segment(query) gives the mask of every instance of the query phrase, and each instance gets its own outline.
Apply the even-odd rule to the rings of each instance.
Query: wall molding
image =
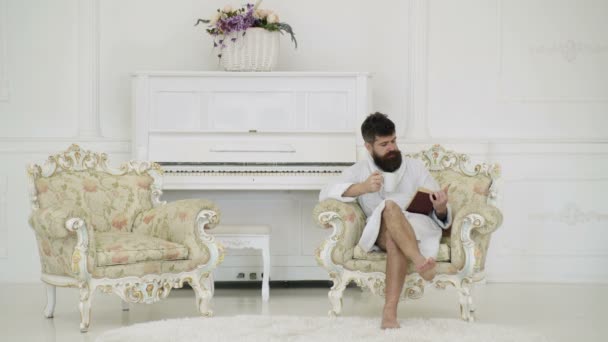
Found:
[[[0,178],[0,243],[3,243],[0,246],[0,258],[8,258],[8,251],[6,243],[8,242],[8,236],[7,213],[8,213],[7,208],[8,184],[8,176],[1,175]]]
[[[584,210],[575,203],[570,202],[565,204],[562,209],[551,212],[543,212],[531,213],[527,216],[530,221],[552,222],[563,223],[572,226],[582,225],[593,222],[608,221],[608,212],[603,213],[592,210]]]
[[[76,137],[80,139],[102,139],[100,117],[99,90],[100,48],[100,15],[99,0],[78,0],[77,24],[78,30],[78,83],[77,102],[79,127]],[[9,83],[6,64],[7,49],[6,45],[6,0],[0,0],[0,101],[9,101]],[[27,141],[39,139],[41,137],[22,137],[14,139]],[[47,141],[54,141],[54,138],[43,138]],[[65,140],[74,140],[73,136]],[[0,152],[4,151],[0,147]]]
[[[425,149],[435,144],[439,144],[449,150],[476,156],[496,157],[509,156],[563,157],[592,156],[601,156],[608,155],[608,139],[585,140],[509,139],[491,141],[484,139],[409,139],[400,137],[397,142],[401,150],[405,152]],[[50,138],[42,137],[0,137],[0,153],[37,153],[48,152],[53,153],[57,151],[64,150],[72,143],[77,143],[84,146],[91,145],[106,152],[125,153],[131,153],[132,139],[119,139],[87,137]],[[366,151],[364,147],[359,147],[359,152],[362,156]]]
[[[408,98],[407,111],[406,130],[404,134],[408,139],[425,139],[430,137],[430,133],[428,125],[428,49],[429,23],[429,1],[425,0],[411,0],[409,10],[409,41],[410,45],[409,54],[409,65],[408,74],[409,78],[407,100]]]
[[[91,149],[99,152],[112,153],[131,153],[131,140],[123,140],[92,138],[32,138],[28,137],[26,138],[0,138],[0,154],[39,154],[43,153],[51,155],[67,149],[71,144],[75,143],[86,149]]]
[[[505,91],[502,85],[504,70],[504,13],[503,9],[505,2],[504,0],[498,0],[496,16],[497,30],[498,54],[498,74],[496,86],[497,87],[498,101],[504,103],[603,103],[608,102],[608,98],[604,97],[600,98],[584,97],[566,97],[544,96],[509,96],[505,95]],[[553,51],[562,54],[566,54],[570,55],[577,52],[581,45],[590,45],[581,42],[576,39],[562,39],[559,41],[568,43],[564,47],[556,49],[564,51]],[[591,50],[596,49],[595,53],[603,53],[608,55],[608,44],[600,44],[586,50]],[[538,46],[536,47],[528,47],[531,49],[544,49]]]
[[[526,156],[547,157],[564,156],[562,157],[575,156],[598,156],[608,155],[608,139],[571,139],[567,140],[551,139],[492,139],[492,140],[481,138],[459,139],[411,139],[399,137],[397,140],[398,144],[402,151],[416,151],[428,148],[435,144],[439,144],[449,150],[472,155],[483,155],[490,159],[497,157],[512,156]]]
[[[79,88],[78,95],[79,127],[78,133],[80,137],[102,137],[100,119],[99,89],[100,51],[100,5],[99,0],[78,0],[78,82]]]
[[[590,252],[580,251],[572,252],[574,251],[558,252],[533,252],[526,249],[507,246],[502,245],[500,248],[501,250],[495,253],[496,256],[503,257],[511,257],[515,256],[520,257],[529,257],[552,258],[561,257],[576,258],[580,258],[595,257],[604,258],[608,257],[608,252]]]
[[[10,100],[9,93],[9,86],[7,60],[8,55],[6,38],[7,36],[7,11],[6,0],[0,0],[0,102],[7,102]]]

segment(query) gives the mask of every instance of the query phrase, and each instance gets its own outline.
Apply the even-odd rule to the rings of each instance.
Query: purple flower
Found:
[[[216,26],[222,34],[229,34],[233,32],[243,31],[253,26],[256,20],[253,15],[253,5],[249,4],[247,6],[247,12],[240,14],[227,18],[218,20]]]

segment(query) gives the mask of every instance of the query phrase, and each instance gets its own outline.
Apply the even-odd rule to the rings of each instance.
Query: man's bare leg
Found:
[[[432,279],[435,275],[435,260],[432,258],[425,258],[420,252],[413,228],[407,220],[400,207],[393,201],[387,200],[382,215],[382,220],[386,225],[387,231],[391,238],[405,256],[411,260],[414,264],[418,273],[420,274],[422,278],[428,281]]]
[[[379,247],[387,253],[386,281],[385,292],[385,302],[382,319],[381,329],[392,329],[401,327],[397,321],[397,309],[400,297],[403,287],[407,271],[407,258],[398,247],[392,239],[386,227],[384,220],[382,219],[380,233],[376,243]]]
[[[387,253],[386,281],[385,290],[385,303],[381,326],[382,329],[393,328],[399,328],[400,326],[397,321],[397,308],[407,272],[407,266],[408,258],[414,261],[419,273],[424,279],[429,280],[434,277],[435,269],[435,262],[433,258],[426,259],[420,253],[413,229],[401,211],[398,205],[392,201],[387,201],[382,217],[380,231],[376,243],[379,247]],[[401,245],[398,244],[395,237],[401,240]]]

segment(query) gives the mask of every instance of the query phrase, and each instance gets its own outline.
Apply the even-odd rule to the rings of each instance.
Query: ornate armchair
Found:
[[[447,151],[439,145],[435,145],[431,149],[406,156],[421,159],[442,187],[451,183],[448,194],[454,217],[452,227],[444,232],[437,259],[437,275],[431,283],[444,290],[448,284],[454,286],[458,291],[462,320],[474,321],[474,309],[472,297],[472,288],[475,283],[484,280],[485,261],[491,235],[502,224],[502,213],[495,207],[498,191],[498,179],[500,175],[500,169],[498,165],[479,164],[472,166],[467,155]],[[381,252],[366,253],[357,245],[366,222],[365,215],[357,202],[345,203],[331,199],[320,202],[315,208],[313,214],[316,221],[322,228],[331,228],[333,232],[316,251],[316,258],[320,266],[328,270],[333,286],[328,295],[332,308],[328,313],[333,316],[340,315],[342,308],[342,297],[345,287],[351,282],[355,282],[358,286],[369,289],[373,293],[384,297],[386,261],[386,254]],[[422,297],[426,283],[415,271],[411,262],[401,299]]]
[[[84,150],[73,144],[67,151],[50,157],[44,165],[32,165],[28,168],[32,209],[29,222],[35,233],[38,245],[42,271],[42,281],[47,285],[47,305],[44,313],[47,318],[53,317],[56,286],[77,287],[80,292],[81,331],[86,332],[89,328],[91,297],[97,288],[107,293],[116,293],[126,303],[153,303],[167,297],[172,288],[180,287],[187,281],[196,293],[196,305],[202,315],[212,315],[208,305],[214,292],[209,278],[210,272],[223,260],[223,250],[204,229],[216,227],[219,221],[219,210],[212,202],[201,199],[184,200],[168,203],[160,201],[162,171],[157,163],[131,161],[116,169],[108,168],[106,155]]]

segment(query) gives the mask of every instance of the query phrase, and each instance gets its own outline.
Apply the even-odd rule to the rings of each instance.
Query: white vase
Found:
[[[271,71],[276,67],[278,60],[280,37],[280,32],[276,31],[269,31],[262,28],[248,28],[244,37],[242,31],[227,35],[224,42],[225,46],[221,51],[220,65],[227,71]],[[235,42],[232,38],[236,38]]]

